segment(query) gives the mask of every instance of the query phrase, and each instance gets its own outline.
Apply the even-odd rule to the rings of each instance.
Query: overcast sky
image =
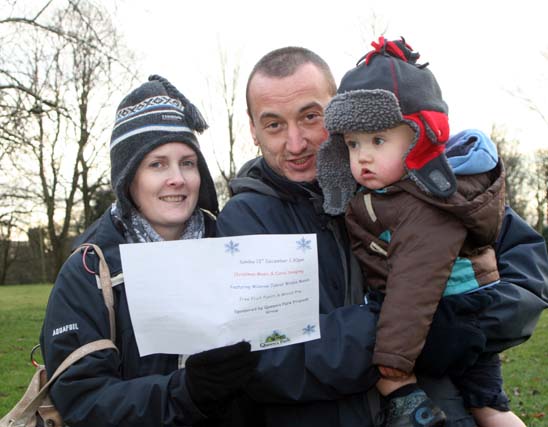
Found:
[[[412,47],[421,53],[421,61],[429,63],[440,84],[449,109],[450,122],[453,131],[474,127],[489,132],[493,123],[505,124],[509,135],[520,139],[529,147],[548,146],[548,125],[507,92],[521,88],[548,113],[548,61],[540,52],[548,52],[548,36],[545,1],[429,1],[358,1],[346,0],[316,1],[280,0],[273,2],[225,1],[126,0],[117,2],[116,25],[139,60],[138,71],[144,80],[151,73],[162,74],[171,80],[190,98],[200,106],[221,102],[215,95],[208,94],[206,79],[215,93],[214,83],[219,75],[219,45],[229,53],[229,59],[239,61],[241,72],[239,98],[241,109],[239,115],[245,122],[244,89],[247,77],[254,63],[266,52],[287,45],[300,45],[314,50],[330,64],[337,80],[368,50],[372,31],[371,22],[375,22],[378,31],[387,28],[386,36],[391,39],[403,36]],[[209,117],[211,128],[209,137],[217,144],[224,126],[217,117]]]
[[[218,153],[226,152],[226,129],[219,90],[216,86],[220,77],[219,46],[228,53],[229,60],[240,65],[237,117],[242,128],[239,140],[253,149],[247,126],[244,91],[248,74],[258,59],[272,49],[290,45],[304,46],[320,54],[330,65],[337,81],[371,48],[373,25],[378,36],[383,29],[390,40],[403,35],[408,43],[421,54],[421,62],[427,62],[440,83],[449,111],[451,128],[454,133],[466,128],[478,128],[489,134],[492,124],[505,125],[508,137],[521,140],[525,152],[540,147],[548,148],[548,124],[508,91],[522,90],[548,116],[548,38],[546,0],[501,0],[497,1],[467,0],[384,0],[380,1],[370,0],[280,0],[267,2],[242,0],[91,0],[110,8],[115,26],[137,58],[136,71],[143,83],[150,74],[159,74],[168,78],[204,112],[211,127],[201,138],[204,153],[212,170],[216,174],[213,146]],[[35,13],[44,5],[42,0],[18,0],[17,4]],[[67,0],[53,0],[52,6],[64,7]],[[121,99],[112,99],[114,106]],[[251,149],[243,157],[252,155]]]
[[[315,1],[279,0],[272,2],[233,0],[226,1],[142,0],[91,0],[110,8],[115,26],[137,58],[136,72],[142,82],[151,74],[164,75],[204,111],[211,127],[202,137],[204,151],[208,160],[212,160],[212,145],[221,153],[226,139],[226,128],[218,85],[220,73],[219,49],[228,53],[229,69],[236,63],[240,66],[237,115],[242,129],[240,140],[251,144],[247,127],[244,91],[248,74],[257,60],[270,50],[289,45],[305,46],[321,55],[330,65],[337,81],[369,50],[373,32],[378,35],[384,30],[387,38],[392,39],[402,36],[421,56],[420,62],[428,62],[440,85],[449,108],[451,128],[455,133],[465,128],[478,128],[489,133],[493,124],[505,125],[509,138],[519,139],[525,148],[548,147],[548,125],[508,91],[522,90],[548,116],[548,57],[543,57],[541,52],[548,52],[548,32],[545,21],[547,14],[544,0],[499,1],[461,0],[457,1],[347,0]],[[34,0],[23,0],[22,4],[32,10],[39,6]],[[63,1],[55,0],[53,4],[62,5]]]

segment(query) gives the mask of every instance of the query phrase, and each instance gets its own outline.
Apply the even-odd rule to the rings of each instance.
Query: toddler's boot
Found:
[[[419,389],[405,396],[390,399],[385,413],[386,417],[384,427],[440,427],[445,426],[446,416],[444,412],[427,396],[425,392]]]

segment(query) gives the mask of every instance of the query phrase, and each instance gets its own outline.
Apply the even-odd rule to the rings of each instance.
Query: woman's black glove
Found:
[[[192,399],[198,408],[206,415],[213,413],[245,385],[254,373],[259,359],[259,352],[250,352],[251,347],[248,342],[243,341],[236,344],[218,348],[191,355],[187,360],[185,366],[185,373],[186,384]]]

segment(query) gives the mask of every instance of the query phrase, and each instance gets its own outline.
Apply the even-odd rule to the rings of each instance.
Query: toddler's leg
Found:
[[[376,386],[380,394],[386,397],[393,392],[407,385],[415,384],[415,386],[417,382],[416,375],[412,374],[408,376],[397,380],[393,379],[382,378],[377,382]]]
[[[489,354],[485,353],[480,355],[476,363],[465,371],[463,375],[451,379],[462,393],[465,404],[470,410],[476,421],[479,427],[496,427],[500,426],[517,427],[525,427],[525,425],[517,415],[510,411],[509,402],[508,398],[503,389],[503,382],[500,359],[498,354]]]
[[[484,407],[480,408],[470,408],[471,412],[479,427],[526,427],[525,423],[514,413],[510,411],[502,411],[488,407]]]

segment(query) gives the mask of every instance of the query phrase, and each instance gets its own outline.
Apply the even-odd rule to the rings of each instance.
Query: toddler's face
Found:
[[[362,132],[344,133],[344,139],[349,151],[352,175],[358,183],[372,190],[380,189],[400,180],[405,173],[403,160],[414,137],[414,132],[406,123],[394,128],[371,133]]]

